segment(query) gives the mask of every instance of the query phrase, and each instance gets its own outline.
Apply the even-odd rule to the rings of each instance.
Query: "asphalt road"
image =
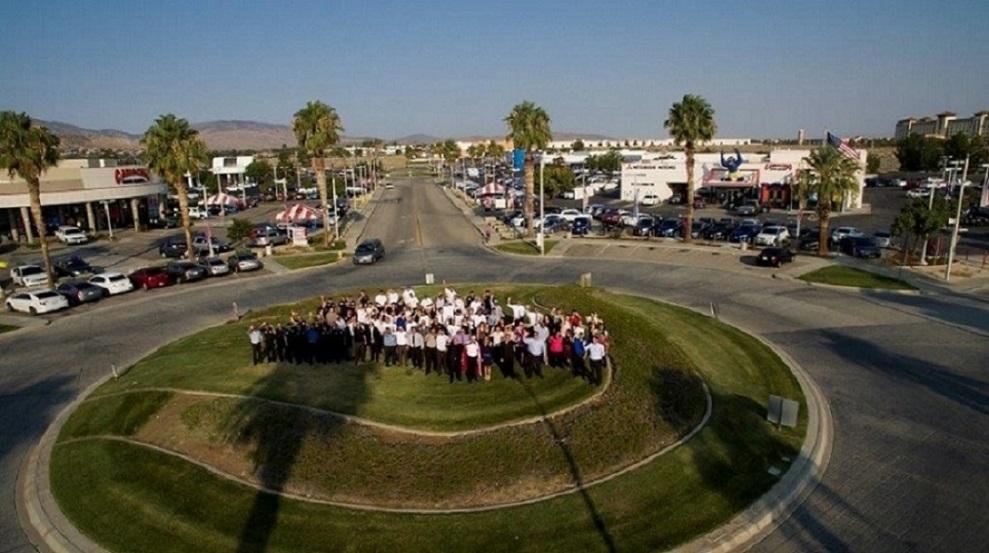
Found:
[[[0,337],[0,553],[31,551],[14,512],[14,483],[23,457],[58,411],[87,385],[108,372],[111,364],[126,366],[161,345],[228,318],[234,301],[244,310],[347,289],[422,283],[425,272],[434,272],[437,282],[574,282],[580,272],[592,271],[595,285],[654,296],[699,309],[717,303],[722,319],[764,336],[784,349],[812,375],[829,399],[834,419],[835,440],[831,464],[821,484],[791,519],[755,548],[760,551],[981,551],[989,540],[985,518],[989,505],[989,304],[959,296],[910,296],[881,293],[859,294],[809,287],[764,276],[669,265],[594,260],[501,257],[478,246],[478,235],[438,188],[424,181],[397,180],[395,189],[386,190],[377,198],[365,236],[382,238],[388,253],[383,263],[361,268],[346,264],[319,270],[160,290],[55,320],[47,326]]]

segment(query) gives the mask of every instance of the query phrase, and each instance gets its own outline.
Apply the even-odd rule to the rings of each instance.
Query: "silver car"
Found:
[[[230,273],[230,266],[222,259],[213,255],[213,257],[203,257],[199,259],[198,264],[201,267],[206,270],[209,276],[222,276]]]

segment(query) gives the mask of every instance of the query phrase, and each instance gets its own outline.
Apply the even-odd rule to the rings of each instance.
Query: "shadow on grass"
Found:
[[[580,496],[596,529],[602,540],[604,546],[609,553],[613,553],[617,551],[614,539],[592,498],[584,486],[584,481],[581,471],[571,450],[567,443],[567,437],[563,435],[559,429],[548,415],[549,414],[525,380],[520,379],[519,381],[529,395],[535,405],[539,408],[543,422],[564,456],[570,470],[574,485],[578,488]]]
[[[319,416],[307,410],[288,406],[273,405],[265,402],[249,399],[238,403],[228,423],[228,428],[236,429],[235,439],[253,446],[252,453],[255,475],[263,489],[256,492],[249,514],[243,525],[237,550],[240,553],[259,553],[265,551],[277,524],[283,492],[307,440],[331,441],[345,422],[337,417]],[[248,395],[262,396],[281,393],[293,378],[286,373],[296,373],[299,366],[280,363],[273,373],[256,383]],[[350,391],[351,407],[355,410],[370,398],[366,382],[367,372],[360,378],[347,378]],[[328,373],[350,371],[350,363],[340,365],[330,364],[302,365],[303,369]]]

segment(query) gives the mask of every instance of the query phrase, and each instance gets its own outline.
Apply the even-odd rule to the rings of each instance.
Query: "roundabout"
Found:
[[[134,365],[127,373],[93,390],[64,422],[51,453],[51,488],[61,510],[82,533],[109,551],[220,551],[420,550],[572,550],[576,548],[632,550],[667,549],[723,524],[771,488],[796,458],[808,425],[804,402],[798,428],[778,430],[765,421],[765,401],[769,393],[802,399],[799,383],[769,347],[734,328],[684,309],[642,298],[574,287],[515,286],[495,288],[495,293],[561,309],[600,313],[614,339],[610,377],[596,388],[560,369],[546,367],[543,379],[493,377],[490,382],[458,383],[402,368],[351,364],[316,366],[273,363],[252,366],[244,335],[249,325],[300,306],[283,306],[251,313],[244,320],[203,330],[164,347]]]

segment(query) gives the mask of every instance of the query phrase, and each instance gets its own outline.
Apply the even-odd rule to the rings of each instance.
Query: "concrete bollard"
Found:
[[[118,378],[118,374],[117,369],[115,364],[111,364],[111,370],[114,381]]]
[[[236,302],[232,302],[232,311],[234,320],[239,320],[239,310],[238,306]]]

